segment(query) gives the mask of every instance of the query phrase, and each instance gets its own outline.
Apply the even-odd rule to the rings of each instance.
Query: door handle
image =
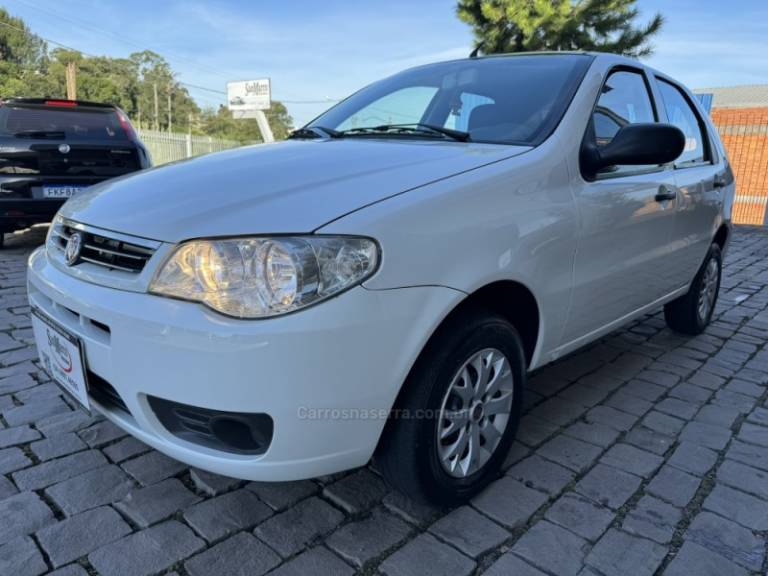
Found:
[[[669,200],[674,200],[677,196],[676,191],[666,186],[660,186],[655,198],[656,202],[661,202]]]

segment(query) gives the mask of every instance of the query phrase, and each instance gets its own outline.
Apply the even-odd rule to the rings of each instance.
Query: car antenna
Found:
[[[473,49],[469,56],[469,58],[473,59],[478,57],[480,51],[483,47],[483,43],[481,42]]]

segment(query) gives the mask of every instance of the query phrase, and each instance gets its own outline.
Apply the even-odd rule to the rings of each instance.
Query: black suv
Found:
[[[146,168],[151,165],[150,155],[138,138],[125,113],[114,105],[68,100],[16,98],[0,100],[0,247],[5,233],[24,228],[36,223],[50,221],[64,202],[70,197],[86,187],[114,177]]]

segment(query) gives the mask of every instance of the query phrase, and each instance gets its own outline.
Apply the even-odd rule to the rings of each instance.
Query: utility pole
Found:
[[[72,100],[77,100],[76,72],[76,66],[75,62],[67,62],[65,77],[66,75],[66,81],[67,99]]]
[[[158,95],[157,82],[153,83],[154,103],[154,129],[159,132],[159,108]]]
[[[168,106],[168,132],[171,133],[172,131],[172,87],[173,86],[169,85],[168,90],[167,102]]]

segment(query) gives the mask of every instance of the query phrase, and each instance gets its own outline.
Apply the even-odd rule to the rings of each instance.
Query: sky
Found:
[[[472,48],[472,31],[455,16],[455,0],[260,0],[256,1],[142,0],[5,0],[1,4],[14,15],[23,18],[36,34],[90,54],[120,57],[145,48],[158,52],[170,62],[180,81],[224,92],[227,81],[270,77],[274,99],[284,100],[297,126],[302,125],[340,99],[369,83],[403,69],[424,63],[466,57]],[[644,61],[687,84],[691,88],[768,83],[768,2],[759,0],[637,0],[643,22],[660,10],[667,20],[662,32],[654,38],[655,54]],[[226,97],[207,90],[188,88],[201,106],[219,106]]]

